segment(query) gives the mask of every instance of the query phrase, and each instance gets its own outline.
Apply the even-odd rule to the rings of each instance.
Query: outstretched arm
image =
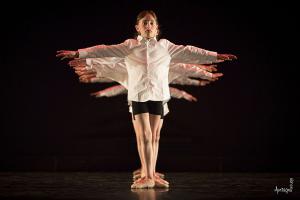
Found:
[[[66,58],[70,59],[79,58],[87,58],[106,57],[114,57],[123,58],[130,53],[129,51],[130,41],[132,41],[128,39],[122,43],[113,45],[98,45],[91,47],[75,50],[77,51],[65,50],[61,50],[57,51],[57,53],[56,57],[61,57],[62,60]]]
[[[128,75],[124,60],[123,59],[113,58],[109,58],[105,57],[107,58],[94,58],[80,59],[76,59],[69,61],[69,65],[74,68],[76,73],[80,76],[82,76],[81,78],[82,82],[90,82],[88,81],[96,82],[95,78],[107,78],[117,82],[125,86],[126,88],[128,77]],[[85,75],[87,71],[91,71],[94,73],[91,75]]]
[[[183,76],[188,77],[192,77],[204,79],[211,81],[212,81],[216,80],[224,74],[220,73],[213,73],[205,70],[203,65],[192,64],[178,63],[172,63],[170,66],[170,73],[180,74],[181,78]],[[216,70],[215,65],[211,65],[211,68],[208,70]]]
[[[170,93],[172,97],[180,99],[183,98],[189,101],[197,101],[197,98],[186,92],[173,87],[169,87],[170,89]]]
[[[186,63],[205,64],[209,64],[227,60],[232,60],[237,58],[236,56],[229,54],[219,54],[216,52],[210,51],[193,46],[189,45],[183,46],[185,45],[176,45],[173,43],[165,39],[164,41],[167,48],[170,54],[171,58],[171,62],[180,63]]]
[[[130,40],[126,40],[126,41],[120,44],[110,45],[98,45],[91,47],[80,49],[78,49],[79,54],[79,58],[95,58],[110,57],[114,57],[123,58],[130,53],[129,48],[130,44]]]

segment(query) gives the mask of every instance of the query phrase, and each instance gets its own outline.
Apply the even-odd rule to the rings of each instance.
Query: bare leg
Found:
[[[134,128],[136,136],[137,146],[139,157],[141,162],[141,166],[140,177],[144,177],[145,175],[145,166],[146,168],[145,162],[145,158],[143,156],[141,149],[141,140],[139,138],[141,137],[138,129],[139,129],[137,124],[136,120],[133,119],[133,117],[132,117],[132,121]],[[137,172],[135,175],[138,174]]]
[[[154,130],[152,130],[153,137],[151,138],[153,138],[152,142],[153,150],[153,155],[154,153],[153,157],[154,173],[156,173],[156,166],[158,154],[159,145],[160,133],[163,123],[164,120],[162,118],[159,123],[159,125],[156,131]],[[151,125],[151,120],[150,123]]]
[[[141,113],[143,114],[139,114],[135,115],[135,119],[136,129],[139,134],[140,132],[138,139],[139,140],[141,141],[140,146],[142,156],[140,157],[144,157],[145,165],[145,177],[138,180],[131,185],[131,188],[151,188],[155,186],[154,177],[153,162],[153,158],[152,137],[152,133],[150,124],[149,113]]]
[[[150,113],[150,122],[153,138],[152,142],[153,152],[154,156],[153,157],[154,173],[153,174],[155,181],[155,185],[158,187],[168,187],[168,185],[169,183],[161,178],[157,175],[156,174],[156,164],[158,156],[159,145],[160,133],[162,127],[163,121],[163,119],[158,118],[157,115],[151,115]]]
[[[153,172],[155,173],[156,162],[157,158],[158,147],[159,135],[159,130],[161,122],[160,115],[158,118],[158,115],[154,115],[150,114],[149,116],[150,120],[150,123],[152,135],[152,139],[153,155]]]

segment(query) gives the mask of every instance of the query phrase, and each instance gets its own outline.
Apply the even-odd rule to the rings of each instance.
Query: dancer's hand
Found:
[[[58,51],[57,52],[56,57],[61,57],[61,60],[66,59],[66,58],[71,59],[78,58],[79,56],[79,52],[77,51],[64,50],[60,50]]]
[[[197,98],[188,93],[184,92],[186,93],[183,95],[183,98],[191,102],[194,101],[196,102],[197,100]]]
[[[79,77],[79,81],[85,83],[92,83],[92,79],[93,80],[97,77],[93,74],[89,74],[91,75],[82,75]]]
[[[94,75],[92,76],[96,77],[97,73],[96,71],[92,69],[90,70],[91,69],[79,68],[73,68],[75,69],[75,73],[80,76],[85,75]]]
[[[99,92],[90,93],[91,96],[99,97],[103,97],[104,96],[102,91],[97,91]]]
[[[210,83],[210,81],[206,80],[199,80],[199,86],[204,86]]]
[[[218,54],[217,57],[218,60],[225,60],[223,61],[229,60],[233,60],[237,59],[237,56],[230,54]]]
[[[208,79],[211,81],[215,81],[219,79],[219,77],[223,76],[223,73],[214,73],[212,77],[213,78]]]
[[[84,59],[75,59],[70,61],[69,60],[68,65],[74,68],[75,67],[80,67],[85,68],[86,66],[86,60]]]
[[[213,72],[212,77],[208,77],[204,79],[207,79],[209,82],[214,81],[215,81],[219,79],[219,77],[223,76],[223,73],[214,73]]]

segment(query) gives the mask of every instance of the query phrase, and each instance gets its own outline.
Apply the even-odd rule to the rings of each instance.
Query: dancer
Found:
[[[128,102],[132,103],[133,120],[140,135],[138,139],[141,143],[141,152],[145,160],[145,169],[142,170],[145,176],[131,186],[133,188],[151,188],[155,186],[155,175],[153,158],[155,150],[152,147],[152,142],[157,135],[160,124],[160,119],[164,117],[163,108],[163,103],[167,102],[170,98],[170,93],[168,79],[169,66],[170,62],[179,63],[202,64],[211,64],[220,60],[229,60],[236,59],[236,56],[229,54],[219,54],[215,52],[209,51],[192,46],[176,45],[165,39],[156,40],[159,32],[159,28],[156,14],[152,11],[142,11],[137,17],[136,25],[135,27],[139,35],[136,39],[128,39],[121,44],[113,45],[100,45],[75,51],[64,50],[58,51],[57,57],[66,58],[82,58],[113,57],[125,59],[126,67],[128,74]],[[116,75],[119,72],[115,71]]]

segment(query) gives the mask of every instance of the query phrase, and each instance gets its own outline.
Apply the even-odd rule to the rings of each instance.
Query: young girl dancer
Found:
[[[158,149],[153,149],[152,142],[156,140],[160,126],[161,119],[164,115],[163,110],[163,103],[167,102],[170,98],[170,94],[168,78],[169,66],[170,62],[179,63],[204,64],[210,64],[222,60],[229,60],[236,59],[236,56],[228,54],[219,54],[215,52],[209,51],[192,46],[176,45],[165,39],[156,40],[159,32],[159,28],[156,14],[152,11],[143,11],[138,15],[135,27],[139,36],[135,39],[128,39],[121,44],[113,45],[100,45],[75,51],[62,50],[58,52],[57,57],[68,58],[85,58],[112,57],[121,58],[125,60],[128,77],[128,102],[131,102],[132,106],[133,119],[137,130],[140,134],[138,140],[141,141],[141,153],[144,158],[145,166],[141,173],[146,175],[133,184],[131,188],[151,188],[155,186],[155,179],[156,179],[154,167],[154,154]]]

